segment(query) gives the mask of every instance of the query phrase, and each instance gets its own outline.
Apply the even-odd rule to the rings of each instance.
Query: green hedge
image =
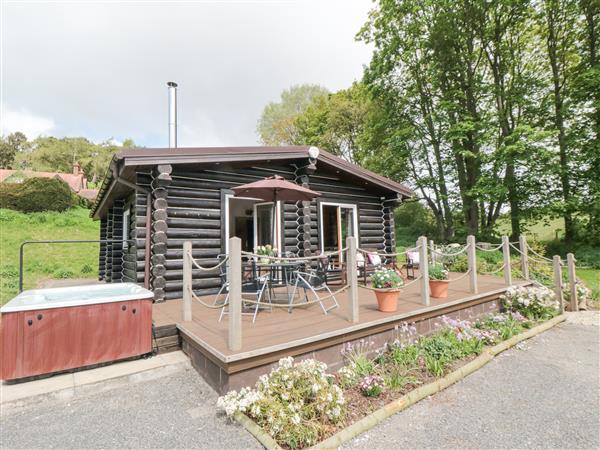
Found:
[[[57,211],[64,211],[77,204],[78,200],[76,196],[65,182],[56,178],[30,178],[21,183],[0,183],[0,207],[26,212]]]

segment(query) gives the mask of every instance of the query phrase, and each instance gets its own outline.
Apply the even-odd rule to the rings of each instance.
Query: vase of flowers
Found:
[[[256,252],[260,256],[259,261],[260,263],[267,264],[271,262],[271,257],[275,256],[275,252],[272,246],[268,244],[263,246],[258,246]]]
[[[404,282],[399,273],[392,269],[382,268],[377,270],[376,270],[372,277],[372,285],[375,290],[379,310],[383,312],[395,312],[397,309],[397,304],[401,289],[404,284]]]
[[[449,272],[442,263],[433,263],[429,268],[429,280],[430,296],[437,298],[448,298],[448,289],[449,283],[448,276]]]

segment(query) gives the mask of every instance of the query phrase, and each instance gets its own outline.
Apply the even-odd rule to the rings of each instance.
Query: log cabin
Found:
[[[193,255],[202,266],[214,266],[219,255],[227,253],[228,237],[237,236],[242,240],[242,250],[253,252],[259,245],[272,244],[281,255],[310,256],[325,251],[337,251],[347,235],[356,236],[360,247],[387,252],[395,252],[394,207],[414,194],[408,187],[381,176],[315,147],[299,146],[279,147],[248,147],[128,149],[114,155],[91,212],[92,217],[100,221],[100,239],[106,241],[99,246],[99,279],[108,282],[132,282],[143,284],[154,292],[156,301],[182,298],[183,242],[190,240],[193,244]],[[234,197],[232,187],[276,174],[322,194],[311,202],[280,202],[276,205],[256,199]],[[193,289],[197,296],[216,293],[222,283],[219,274],[193,271]],[[280,222],[279,242],[273,242],[273,216]]]

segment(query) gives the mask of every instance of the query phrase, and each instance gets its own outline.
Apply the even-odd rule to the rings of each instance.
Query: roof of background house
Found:
[[[82,189],[78,192],[77,193],[78,195],[91,201],[94,201],[98,194],[99,190],[97,189]]]
[[[37,171],[4,169],[0,169],[0,182],[4,182],[8,178],[16,173],[22,174],[26,178],[38,177],[43,178],[51,178],[58,177],[68,184],[71,189],[77,193],[85,187],[85,174],[83,173],[76,174],[57,172],[47,172]]]
[[[126,149],[114,155],[95,202],[91,211],[91,215],[96,218],[104,209],[106,201],[104,197],[115,195],[113,191],[118,189],[115,177],[119,178],[126,175],[132,177],[135,172],[135,167],[150,166],[161,164],[205,164],[245,162],[249,163],[263,161],[290,160],[308,158],[309,146],[253,146],[248,147],[152,148]],[[405,197],[412,197],[415,193],[408,187],[349,162],[326,151],[319,149],[319,155],[317,159],[317,166],[323,164],[334,169],[363,180],[386,191],[390,191]],[[133,178],[129,182],[134,182]]]

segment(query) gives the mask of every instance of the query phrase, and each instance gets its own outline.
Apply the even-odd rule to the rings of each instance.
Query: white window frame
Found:
[[[253,229],[255,246],[254,251],[256,253],[257,231],[257,213],[256,206],[258,205],[273,204],[273,202],[265,202],[255,198],[249,197],[237,197],[232,194],[225,194],[225,253],[229,254],[229,218],[230,220],[229,211],[229,201],[233,199],[250,200],[258,202],[252,205],[253,209]],[[281,255],[282,241],[282,236],[284,232],[283,226],[282,226],[278,237],[277,248],[278,254]],[[281,222],[281,216],[282,204],[278,200],[276,210],[276,221]],[[275,222],[273,226],[276,226]]]
[[[123,211],[123,219],[122,240],[123,240],[122,244],[122,248],[124,249],[128,249],[129,247],[128,238],[129,240],[129,231],[131,210],[132,209],[128,208]]]
[[[358,241],[359,236],[358,219],[358,209],[356,204],[343,203],[331,202],[319,202],[319,220],[321,221],[319,229],[320,229],[319,239],[320,249],[323,253],[324,245],[324,236],[323,215],[323,206],[332,206],[350,209],[352,209],[353,213],[353,225],[354,230],[353,235]],[[342,243],[342,247],[344,247],[346,243]]]

